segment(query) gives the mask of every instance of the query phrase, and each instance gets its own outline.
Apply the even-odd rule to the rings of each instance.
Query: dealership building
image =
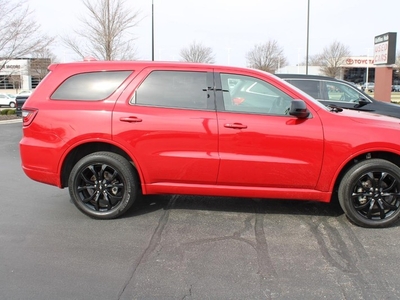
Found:
[[[365,56],[352,56],[344,59],[342,65],[340,65],[340,74],[339,79],[341,79],[359,84],[363,84],[366,80],[366,77],[368,73],[368,82],[375,82],[375,71],[377,67],[374,63],[374,58]],[[276,71],[276,73],[299,74],[306,74],[306,66],[287,66]],[[321,67],[317,66],[308,66],[308,75],[324,75],[322,72]],[[392,84],[400,84],[400,75],[398,67],[395,64],[393,67],[393,80]]]
[[[34,89],[47,73],[47,68],[51,63],[50,59],[42,58],[17,58],[19,59],[5,60],[0,60],[0,90],[8,92],[18,92],[24,90],[29,90]]]

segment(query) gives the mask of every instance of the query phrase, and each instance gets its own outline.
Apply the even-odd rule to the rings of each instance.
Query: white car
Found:
[[[374,83],[372,82],[368,82],[367,85],[367,91],[372,92],[374,92]],[[361,88],[364,92],[366,90],[365,86],[366,86],[365,82],[361,87]]]
[[[0,93],[0,106],[8,106],[12,108],[14,108],[16,104],[15,95],[4,93]]]

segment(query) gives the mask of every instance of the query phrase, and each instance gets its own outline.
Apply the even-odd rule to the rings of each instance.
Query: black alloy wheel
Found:
[[[349,219],[357,225],[364,227],[387,227],[392,225],[398,220],[400,213],[400,168],[394,164],[388,161],[380,159],[370,159],[359,163],[351,168],[346,174],[340,183],[338,196],[340,204]]]
[[[131,164],[123,157],[114,153],[108,152],[97,152],[83,157],[74,167],[71,172],[69,179],[69,190],[72,200],[79,210],[92,218],[103,219],[110,219],[119,217],[129,209],[137,197],[138,193],[138,181],[136,173]]]

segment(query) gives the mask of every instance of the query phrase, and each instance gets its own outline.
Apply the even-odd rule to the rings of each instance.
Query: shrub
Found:
[[[0,115],[14,115],[16,112],[16,110],[14,109],[4,109],[0,111]]]

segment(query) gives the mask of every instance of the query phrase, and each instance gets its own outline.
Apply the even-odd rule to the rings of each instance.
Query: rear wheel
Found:
[[[93,218],[102,219],[110,219],[119,217],[129,209],[137,197],[138,193],[138,179],[135,171],[130,163],[123,157],[117,154],[109,152],[97,152],[88,155],[79,160],[73,168],[70,174],[68,183],[70,195],[74,203],[80,211]]]
[[[9,105],[11,108],[15,108],[16,104],[15,106],[15,102],[10,102]]]
[[[400,213],[400,168],[394,164],[388,161],[380,159],[370,159],[359,163],[351,168],[345,175],[340,184],[338,194],[340,204],[349,219],[357,225],[365,227],[387,227],[392,225],[398,220]]]

